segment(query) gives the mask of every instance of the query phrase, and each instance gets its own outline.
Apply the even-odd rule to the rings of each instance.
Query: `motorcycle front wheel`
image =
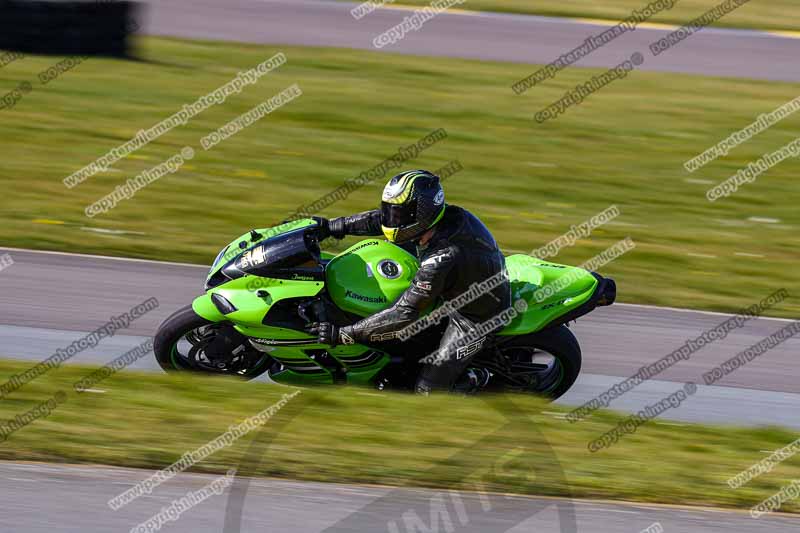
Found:
[[[180,309],[164,321],[158,329],[154,339],[154,352],[159,365],[166,371],[186,371],[232,375],[251,380],[269,370],[272,360],[270,356],[254,348],[246,337],[235,330],[231,324],[210,322],[195,313],[191,304]]]

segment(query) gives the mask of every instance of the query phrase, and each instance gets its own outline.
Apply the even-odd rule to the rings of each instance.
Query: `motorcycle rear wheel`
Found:
[[[568,327],[563,325],[530,334],[502,340],[495,348],[501,357],[502,365],[495,362],[477,365],[488,369],[494,374],[488,388],[511,392],[516,392],[533,394],[554,400],[566,393],[575,382],[580,372],[582,360],[581,350],[577,340]]]

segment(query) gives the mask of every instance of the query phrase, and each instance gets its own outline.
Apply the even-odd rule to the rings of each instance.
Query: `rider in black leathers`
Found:
[[[329,220],[317,218],[324,231],[338,239],[347,235],[370,236],[384,235],[395,244],[414,243],[421,265],[411,285],[390,308],[341,329],[330,323],[313,323],[308,331],[319,335],[321,343],[333,345],[340,344],[367,343],[392,336],[419,318],[423,312],[441,300],[450,301],[468,291],[472,284],[492,279],[501,279],[496,287],[456,310],[448,313],[449,323],[441,341],[437,356],[425,364],[416,385],[417,392],[428,393],[432,390],[460,390],[468,392],[485,386],[491,377],[485,369],[468,368],[470,362],[480,350],[486,336],[465,344],[462,340],[476,324],[487,321],[509,308],[511,300],[510,287],[505,272],[505,260],[493,237],[480,220],[465,209],[444,203],[444,194],[438,177],[426,171],[410,171],[395,176],[385,187],[381,209]]]

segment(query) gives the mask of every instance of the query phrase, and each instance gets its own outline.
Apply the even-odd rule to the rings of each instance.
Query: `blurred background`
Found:
[[[434,3],[422,0],[356,3],[334,0],[163,0],[151,2],[0,1],[0,213],[0,252],[9,258],[0,272],[0,326],[6,379],[149,296],[162,304],[124,332],[0,401],[4,419],[10,420],[98,366],[152,335],[159,322],[202,291],[207,268],[224,245],[251,228],[267,228],[301,211],[331,218],[376,208],[385,182],[402,169],[424,168],[446,173],[447,202],[470,209],[491,229],[506,254],[529,254],[613,205],[621,213],[548,260],[578,266],[627,237],[637,246],[600,270],[617,280],[620,306],[597,312],[574,328],[583,345],[585,374],[573,395],[556,407],[531,399],[396,398],[362,390],[308,391],[286,405],[280,432],[262,431],[192,469],[213,476],[232,468],[268,479],[236,486],[167,526],[177,531],[415,531],[641,531],[657,523],[666,531],[791,531],[795,519],[646,508],[659,503],[750,509],[797,476],[800,463],[787,459],[776,472],[734,491],[725,480],[797,438],[797,339],[791,339],[658,423],[651,423],[601,455],[588,453],[586,444],[644,405],[701,375],[799,316],[797,151],[725,197],[710,202],[707,191],[800,137],[793,100],[800,95],[800,15],[795,0],[716,1],[472,0]],[[110,511],[104,501],[146,474],[98,467],[52,471],[25,460],[160,469],[242,419],[276,402],[285,391],[266,384],[164,376],[147,357],[104,383],[97,394],[72,395],[56,412],[17,432],[0,446],[0,491],[10,504],[0,514],[2,531],[104,531],[131,528],[205,480],[188,474],[119,512]],[[664,373],[608,412],[573,426],[563,413],[782,287],[790,296],[698,356]],[[642,21],[519,95],[511,86],[632,16]],[[785,116],[695,171],[684,165],[732,134],[789,103]],[[650,46],[713,9],[708,25],[655,56]],[[589,82],[592,92],[543,123],[533,117]],[[638,52],[643,60],[624,76],[600,85],[597,80]],[[228,124],[267,101],[271,110],[239,128]],[[371,485],[426,487],[432,492],[388,492]],[[363,174],[370,178],[331,201],[330,194]],[[485,500],[488,493],[521,493],[529,498]],[[640,502],[636,505],[581,503],[591,498]],[[45,511],[37,514],[29,501],[41,492]],[[432,143],[419,142],[439,129],[446,133]],[[464,512],[449,491],[463,490]],[[293,99],[273,99],[295,85]],[[449,508],[451,523],[431,510]],[[797,512],[797,502],[788,500],[781,510]],[[277,57],[263,73],[251,71]],[[401,165],[382,165],[400,154]]]

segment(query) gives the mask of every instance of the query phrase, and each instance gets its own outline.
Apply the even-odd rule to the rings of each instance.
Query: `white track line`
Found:
[[[682,308],[666,307],[641,304],[620,303],[616,303],[612,305],[627,307],[637,307],[649,309],[675,311],[680,312],[704,314],[705,315],[721,316],[730,317],[735,315],[725,313],[701,310],[697,310]],[[794,322],[796,319],[791,319],[772,317],[756,317],[760,320],[767,320],[785,322]]]
[[[136,262],[152,264],[157,264],[207,269],[211,266],[185,263],[118,257],[52,251],[34,250],[5,247],[0,247],[0,251],[12,251],[37,254],[48,254],[66,256],[91,258],[115,261]],[[726,313],[680,308],[658,306],[642,304],[616,303],[615,306],[626,307],[633,307],[649,309],[675,311],[680,312],[729,317],[734,315]],[[790,322],[795,321],[792,319],[779,318],[771,317],[758,317],[759,319],[786,322]]]
[[[0,250],[12,251],[37,254],[44,254],[101,259],[106,260],[117,261],[134,262],[180,266],[209,269],[211,265],[202,265],[178,262],[159,261],[135,258],[131,258],[86,254],[52,251],[35,250],[15,248],[5,247],[0,247]]]

